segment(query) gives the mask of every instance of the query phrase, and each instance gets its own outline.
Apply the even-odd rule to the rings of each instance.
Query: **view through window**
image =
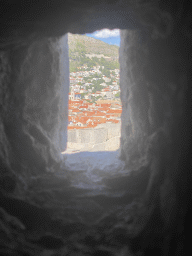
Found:
[[[114,30],[105,29],[95,32],[92,34],[80,35],[68,33],[70,73],[69,105],[68,120],[68,140],[66,153],[72,153],[86,151],[92,152],[99,151],[115,151],[119,149],[120,143],[120,138],[121,116],[122,109],[120,97],[119,76],[119,51],[120,37],[118,28]]]

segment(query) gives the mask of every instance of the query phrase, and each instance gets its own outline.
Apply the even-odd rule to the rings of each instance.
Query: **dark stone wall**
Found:
[[[62,164],[62,159],[61,152],[65,150],[67,139],[67,115],[68,111],[67,107],[68,103],[69,73],[67,39],[67,35],[60,39],[48,39],[35,41],[26,46],[21,46],[1,53],[1,105],[1,152],[0,156],[2,160],[4,169],[11,170],[12,175],[18,178],[21,174],[22,179],[28,179],[27,177],[38,175],[45,172],[53,172],[55,168],[59,169]]]
[[[191,175],[188,171],[191,163],[187,163],[187,159],[191,144],[190,137],[190,128],[191,114],[189,109],[190,105],[191,88],[189,83],[191,75],[190,73],[191,65],[190,57],[191,53],[191,42],[180,26],[175,25],[171,33],[163,38],[160,35],[153,38],[152,34],[144,31],[136,31],[122,30],[121,35],[120,62],[120,75],[121,97],[123,106],[122,119],[121,148],[121,158],[125,160],[128,167],[138,172],[140,169],[147,168],[150,173],[147,189],[143,197],[147,209],[141,214],[135,222],[133,238],[133,247],[135,251],[142,249],[147,253],[153,252],[160,254],[165,254],[178,255],[184,252],[183,244],[184,218],[187,214],[188,204],[191,197],[188,190],[187,179],[191,180]],[[178,234],[173,236],[172,231]],[[174,241],[177,245],[173,248]],[[142,226],[139,220],[142,219]],[[150,236],[150,232],[155,237]]]

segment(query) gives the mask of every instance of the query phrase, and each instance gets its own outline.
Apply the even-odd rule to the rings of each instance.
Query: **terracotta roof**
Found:
[[[94,116],[105,116],[105,113],[98,111],[96,112],[95,112]]]
[[[109,113],[122,113],[122,110],[120,109],[110,109],[106,112]]]
[[[72,116],[68,116],[68,121],[72,121]]]
[[[71,112],[80,112],[80,110],[76,108],[71,110],[73,111]]]
[[[94,116],[95,112],[93,111],[87,111],[86,114],[87,112],[87,116]]]
[[[102,111],[107,111],[111,108],[107,107],[103,107],[99,109]]]
[[[90,124],[88,125],[83,127],[79,126],[68,126],[68,130],[73,129],[80,129],[93,128],[97,126],[97,124],[92,124],[94,125]]]
[[[101,105],[100,103],[101,107],[110,107],[111,105],[111,103],[101,103]]]
[[[88,104],[82,104],[84,105],[80,105],[79,108],[88,108]]]
[[[109,121],[113,123],[119,123],[119,120],[112,119],[110,119],[106,121]]]

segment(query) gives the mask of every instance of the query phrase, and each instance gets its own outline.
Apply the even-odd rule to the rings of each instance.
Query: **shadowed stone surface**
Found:
[[[0,33],[0,175],[0,255],[96,255],[150,255],[185,255],[191,244],[186,242],[191,230],[191,153],[191,80],[192,60],[191,3],[186,1],[134,1],[130,0],[78,1],[29,1],[19,0],[14,2],[1,0],[0,19],[1,26]],[[84,169],[77,171],[67,169],[66,158],[60,154],[65,150],[67,138],[67,101],[69,81],[69,68],[66,32],[77,33],[89,33],[105,27],[122,29],[121,34],[120,64],[122,112],[121,145],[120,154],[125,164],[124,173],[118,172],[109,176],[108,171],[92,170],[92,176]],[[97,181],[90,177],[99,177]]]

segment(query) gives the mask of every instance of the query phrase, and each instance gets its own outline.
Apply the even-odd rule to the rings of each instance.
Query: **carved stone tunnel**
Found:
[[[0,13],[1,28],[0,33],[0,163],[0,233],[0,255],[147,255],[151,253],[158,255],[184,255],[191,245],[187,242],[187,234],[191,229],[190,221],[191,209],[191,129],[191,82],[192,58],[191,5],[184,1],[135,1],[129,0],[75,1],[18,1],[14,3],[3,1]],[[104,190],[96,191],[72,186],[72,181],[84,179],[84,169],[77,174],[66,169],[65,160],[61,154],[66,145],[68,80],[69,72],[67,41],[67,33],[89,33],[106,27],[121,29],[120,72],[121,99],[123,108],[122,117],[120,158],[125,162],[125,168],[130,170],[129,175],[103,175],[102,184],[106,185]]]

